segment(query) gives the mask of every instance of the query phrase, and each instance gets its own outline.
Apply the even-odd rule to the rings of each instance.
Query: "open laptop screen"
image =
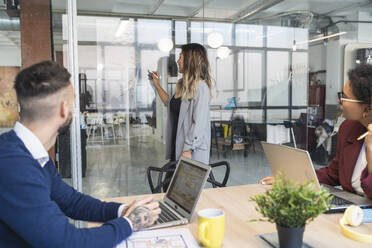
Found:
[[[179,164],[171,184],[168,189],[166,197],[170,199],[181,207],[190,214],[197,199],[200,191],[203,186],[205,175],[208,171],[208,170],[192,164],[185,161],[181,160]]]

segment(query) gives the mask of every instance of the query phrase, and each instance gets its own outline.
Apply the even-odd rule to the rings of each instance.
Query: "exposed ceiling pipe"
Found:
[[[153,15],[160,7],[164,2],[166,0],[158,0],[157,3],[155,3],[149,12],[150,15]]]
[[[220,22],[232,22],[233,20],[229,18],[213,18],[193,17],[183,16],[161,15],[156,15],[142,14],[126,13],[108,12],[96,11],[92,11],[78,10],[78,15],[91,16],[117,17],[123,18],[122,17],[150,19],[157,19],[178,20],[203,21]],[[65,14],[65,10],[61,9],[53,9],[52,12],[55,13],[61,14]]]
[[[11,19],[6,15],[5,15],[0,12],[0,31],[20,31],[20,19],[18,18],[11,18]],[[61,30],[62,28],[62,23],[60,22],[54,22],[53,20],[53,29],[56,30]]]
[[[371,24],[372,22],[372,21],[366,21],[350,20],[339,20],[341,21],[337,21],[330,24],[324,27],[324,29],[328,29],[328,28],[338,24],[341,23],[346,23],[344,24],[351,23],[362,23]]]
[[[306,10],[299,10],[297,11],[291,11],[285,12],[270,16],[260,18],[252,19],[248,20],[247,23],[251,23],[263,21],[273,19],[279,18],[284,16],[295,15],[308,15],[310,18],[309,22],[311,22],[315,14],[313,12]]]
[[[342,11],[353,10],[356,8],[364,7],[369,5],[372,4],[372,2],[371,0],[367,0],[367,1],[356,3],[349,5],[348,6],[337,9],[321,14],[322,15],[329,16],[333,13],[337,13]]]
[[[193,17],[197,15],[200,11],[201,10],[207,6],[210,2],[215,1],[213,0],[202,0],[203,2],[200,6],[191,11],[191,14],[190,12],[189,17]]]
[[[19,31],[20,29],[20,20],[18,19],[13,19],[5,18],[1,16],[0,17],[0,31]]]
[[[235,20],[232,21],[235,23],[236,23],[246,19],[249,17],[251,17],[265,10],[274,6],[275,5],[280,4],[278,3],[285,1],[283,0],[268,0],[262,1],[264,0],[259,0],[250,5],[242,11],[241,11],[233,16],[229,17]]]

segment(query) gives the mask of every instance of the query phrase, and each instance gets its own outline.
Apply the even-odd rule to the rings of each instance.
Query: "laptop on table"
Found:
[[[161,212],[159,218],[155,224],[147,229],[153,229],[186,224],[190,222],[200,196],[210,172],[211,167],[202,163],[182,157],[179,161],[165,196],[163,200],[159,201]]]
[[[310,157],[307,151],[286,146],[264,142],[261,142],[273,175],[276,175],[280,170],[289,179],[298,182],[302,184],[310,181],[315,180],[317,190],[320,190],[320,185]],[[368,198],[343,190],[328,185],[322,184],[322,187],[330,192],[333,197],[331,203],[333,207],[325,212],[328,213],[343,212],[349,205],[357,205],[363,208],[372,207],[372,200]]]

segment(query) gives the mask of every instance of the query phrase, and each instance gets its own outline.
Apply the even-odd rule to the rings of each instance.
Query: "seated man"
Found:
[[[113,247],[130,236],[132,232],[151,225],[156,221],[160,212],[159,205],[151,197],[134,202],[127,206],[111,202],[102,202],[87,195],[81,194],[65,183],[57,172],[53,162],[49,157],[47,151],[55,144],[57,135],[67,131],[71,122],[74,111],[74,93],[69,73],[66,69],[51,61],[47,61],[36,64],[21,71],[16,77],[15,88],[20,108],[20,120],[15,124],[14,129],[0,136],[0,247],[103,247]],[[68,217],[77,220],[105,222],[100,228],[83,228],[79,229],[70,223]]]

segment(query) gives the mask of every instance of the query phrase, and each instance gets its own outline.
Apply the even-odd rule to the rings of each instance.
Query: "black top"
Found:
[[[181,104],[182,101],[181,98],[182,97],[176,98],[173,96],[170,102],[170,113],[172,117],[171,119],[173,128],[172,126],[171,150],[171,160],[174,161],[176,160],[175,155],[175,149],[177,132],[179,116]]]

